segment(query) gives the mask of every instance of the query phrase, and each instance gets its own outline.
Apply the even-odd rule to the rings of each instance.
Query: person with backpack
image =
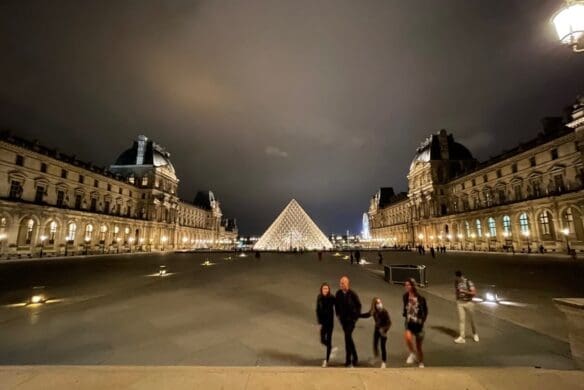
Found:
[[[325,359],[322,364],[322,367],[327,367],[331,355],[332,347],[332,339],[334,324],[334,308],[336,299],[332,294],[328,283],[323,283],[320,288],[320,292],[317,297],[316,310],[317,319],[318,323],[321,327],[320,332],[321,342],[326,348],[326,352]]]
[[[387,358],[386,346],[388,334],[388,332],[391,326],[391,319],[389,313],[383,306],[381,299],[375,296],[372,301],[370,310],[367,312],[360,315],[361,318],[366,318],[373,317],[375,324],[373,338],[373,351],[376,358],[379,356],[379,346],[381,349],[381,357],[382,359],[381,368],[386,368]]]
[[[476,289],[474,283],[463,275],[461,271],[455,271],[455,280],[454,284],[459,321],[459,336],[453,341],[458,344],[462,344],[466,342],[465,335],[466,315],[468,314],[470,321],[473,334],[473,339],[475,342],[479,342],[479,338],[476,327],[474,317],[474,304],[473,299],[476,295]]]
[[[405,339],[409,352],[406,364],[413,364],[417,362],[419,368],[424,368],[424,356],[422,348],[423,339],[425,334],[424,330],[424,326],[428,313],[428,309],[426,299],[418,292],[415,280],[409,277],[404,284],[406,292],[403,296],[403,315],[405,318]],[[414,337],[416,346],[417,354],[414,348]]]

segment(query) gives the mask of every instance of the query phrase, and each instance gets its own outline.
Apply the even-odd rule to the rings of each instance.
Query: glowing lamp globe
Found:
[[[568,0],[566,6],[554,14],[552,18],[552,23],[554,24],[558,38],[562,44],[573,46],[573,51],[580,52],[584,51],[584,41],[583,37],[584,33],[584,1],[580,0]]]

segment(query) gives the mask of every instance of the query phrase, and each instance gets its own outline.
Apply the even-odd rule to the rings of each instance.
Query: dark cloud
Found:
[[[382,184],[406,190],[405,176],[415,147],[431,132],[447,127],[481,159],[537,134],[541,116],[559,114],[584,88],[584,58],[557,44],[548,17],[563,3],[559,0],[531,1],[514,0],[400,1],[141,1],[4,1],[0,6],[0,125],[106,166],[142,132],[168,148],[181,178],[181,196],[190,199],[198,188],[212,188],[221,200],[226,214],[238,217],[243,232],[261,232],[292,196],[301,201],[326,231],[357,230],[371,194]]]

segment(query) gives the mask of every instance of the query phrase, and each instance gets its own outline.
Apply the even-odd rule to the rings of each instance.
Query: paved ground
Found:
[[[436,390],[467,389],[513,389],[584,389],[584,371],[565,371],[528,368],[428,368],[424,370],[408,369],[355,369],[323,370],[318,368],[212,367],[181,367],[73,366],[32,366],[26,367],[0,367],[0,382],[5,390],[50,389],[157,389],[170,389],[174,390],[189,389],[213,390],[234,389],[242,390],[291,389],[307,390],[330,389],[372,390],[393,388],[418,390],[431,388]]]
[[[323,351],[318,342],[318,329],[315,325],[314,305],[320,282],[327,281],[336,284],[340,275],[349,274],[365,306],[376,294],[384,300],[394,319],[389,339],[390,367],[402,367],[406,356],[400,315],[402,287],[385,284],[374,265],[356,266],[327,254],[321,263],[314,254],[263,255],[258,262],[251,257],[226,259],[226,254],[200,254],[159,254],[25,262],[0,265],[0,365],[47,364],[262,366],[314,366],[321,362]],[[582,280],[582,264],[548,258],[450,254],[433,260],[412,254],[385,253],[385,260],[399,263],[423,261],[428,265],[431,285],[426,293],[430,309],[425,346],[427,366],[537,366],[549,369],[574,369],[567,343],[497,313],[478,312],[481,342],[456,345],[451,342],[457,322],[454,304],[440,286],[450,284],[453,269],[463,268],[480,284],[499,284],[512,301],[522,301],[536,295],[539,301],[558,296],[582,296],[582,286],[574,283]],[[378,364],[372,361],[371,340],[373,326],[371,320],[360,320],[354,334],[363,365]],[[26,299],[34,285],[45,285],[47,294],[57,301],[40,307],[16,307],[12,305]],[[334,363],[343,363],[342,333],[337,326],[333,342],[342,348]],[[539,319],[542,323],[561,323],[561,313],[556,311]],[[173,275],[163,278],[151,276],[163,263]],[[508,306],[508,310],[522,312],[526,307]],[[215,264],[211,266],[200,265],[207,258]]]

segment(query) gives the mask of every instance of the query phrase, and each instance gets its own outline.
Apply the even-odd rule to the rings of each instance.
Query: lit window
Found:
[[[68,226],[67,242],[68,241],[72,242],[75,240],[76,230],[76,224],[74,223],[70,223]]]
[[[551,233],[550,226],[550,222],[549,213],[545,210],[540,216],[540,221],[541,233],[545,235],[549,235]]]
[[[33,219],[29,219],[27,222],[27,227],[25,241],[26,239],[26,244],[30,244],[31,243],[34,226],[34,221]]]
[[[467,238],[470,238],[471,234],[471,232],[470,223],[467,221],[465,221],[465,226],[466,234]]]
[[[482,237],[482,230],[481,221],[478,219],[475,221],[477,234],[478,237]]]
[[[509,216],[505,215],[503,218],[503,229],[504,233],[510,234],[511,232],[511,220]]]
[[[573,234],[575,231],[574,219],[573,214],[571,208],[568,208],[564,213],[564,222],[565,228],[567,228],[568,229],[570,234]]]
[[[92,236],[93,229],[93,225],[89,224],[86,226],[85,233],[85,237],[84,239],[88,241],[91,240]]]
[[[521,233],[524,234],[529,234],[529,221],[528,217],[526,213],[522,213],[519,218],[520,228]]]
[[[493,217],[489,217],[487,221],[488,223],[489,235],[490,233],[491,237],[496,237],[496,222],[494,218]]]
[[[57,223],[54,221],[52,221],[49,226],[49,234],[48,239],[50,244],[52,244],[55,242],[57,227]]]

